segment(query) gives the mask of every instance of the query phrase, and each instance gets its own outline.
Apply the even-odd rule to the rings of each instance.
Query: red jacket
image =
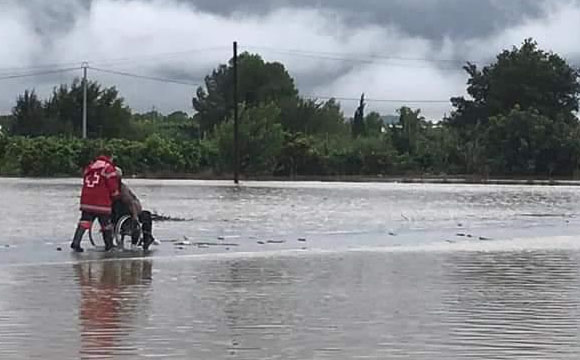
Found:
[[[119,196],[119,179],[116,172],[115,166],[110,158],[103,156],[99,156],[85,168],[83,178],[83,186],[81,196],[81,200],[80,209],[89,213],[104,214],[110,214],[112,206],[113,200]]]

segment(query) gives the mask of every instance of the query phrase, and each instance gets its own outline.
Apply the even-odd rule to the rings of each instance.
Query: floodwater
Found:
[[[175,359],[577,359],[580,352],[580,187],[309,183],[244,183],[239,188],[224,182],[131,180],[127,181],[148,208],[168,219],[154,223],[154,233],[160,242],[149,254],[134,250],[104,253],[84,241],[85,254],[73,254],[67,248],[78,218],[79,180],[0,179],[0,359],[123,359],[152,358]]]

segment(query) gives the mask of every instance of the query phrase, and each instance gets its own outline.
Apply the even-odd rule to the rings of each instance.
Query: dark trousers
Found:
[[[103,238],[105,245],[106,250],[112,249],[113,245],[113,226],[111,222],[111,216],[107,214],[100,214],[82,211],[80,220],[74,235],[71,245],[72,248],[80,248],[83,235],[92,225],[95,219],[98,219],[102,229],[103,233]]]
[[[139,221],[140,221],[142,225],[142,229],[145,235],[146,234],[152,234],[152,216],[150,211],[144,210],[139,215]]]
[[[111,215],[107,214],[101,214],[91,213],[83,211],[81,215],[80,224],[88,229],[89,229],[96,218],[99,222],[103,231],[113,228],[111,221]]]

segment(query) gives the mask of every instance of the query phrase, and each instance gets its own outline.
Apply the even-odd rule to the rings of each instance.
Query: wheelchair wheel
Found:
[[[131,237],[134,231],[138,231],[141,232],[140,226],[132,220],[131,216],[125,215],[120,218],[116,224],[114,228],[114,241],[116,242],[116,246],[120,248],[124,248],[124,237],[127,236]],[[139,237],[139,244],[141,241],[141,234]],[[134,229],[135,224],[139,228]]]
[[[89,227],[88,232],[90,242],[93,247],[104,247],[105,243],[103,237],[103,232],[100,225],[99,221],[96,218],[92,223],[90,229]]]
[[[99,240],[102,241],[102,233],[100,229],[95,229],[95,225],[96,223],[98,227],[98,221],[93,221],[90,228],[88,230],[89,239],[92,246],[95,247],[96,245],[96,241],[95,237],[100,236],[98,235],[96,235],[97,231],[100,235],[101,239]],[[96,234],[94,236],[93,233],[95,233]]]

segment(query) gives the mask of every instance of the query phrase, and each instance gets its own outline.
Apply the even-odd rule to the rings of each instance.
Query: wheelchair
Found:
[[[137,221],[133,221],[132,217],[128,215],[122,215],[114,225],[113,230],[113,245],[119,249],[124,249],[124,239],[126,235],[132,238],[133,235],[138,236],[137,246],[143,246],[143,232],[140,223]],[[89,240],[93,247],[104,247],[105,244],[99,222],[95,220],[91,225],[88,232],[89,234]]]

